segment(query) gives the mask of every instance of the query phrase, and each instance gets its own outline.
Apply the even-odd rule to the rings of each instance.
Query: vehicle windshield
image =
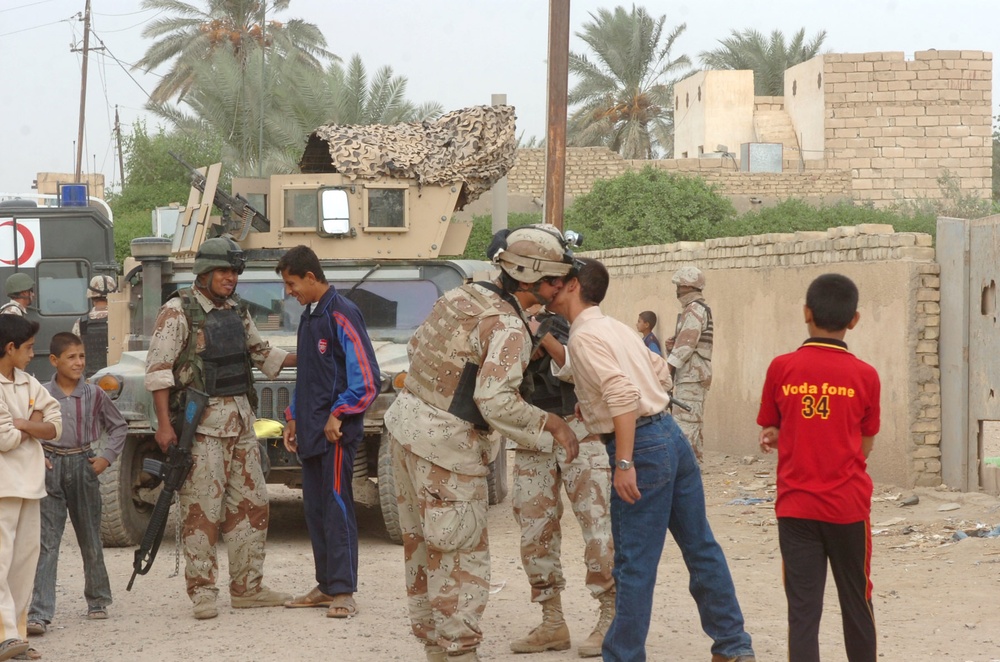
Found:
[[[376,280],[366,281],[350,294],[350,298],[360,309],[372,340],[406,342],[418,326],[424,321],[441,292],[432,280]],[[250,314],[262,335],[273,337],[289,336],[289,340],[279,343],[293,346],[303,308],[293,297],[285,295],[283,282],[276,279],[272,281],[239,281],[237,293],[248,306]],[[347,295],[357,282],[330,280],[341,295]]]

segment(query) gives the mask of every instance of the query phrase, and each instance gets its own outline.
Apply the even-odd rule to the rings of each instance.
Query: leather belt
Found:
[[[636,429],[640,428],[662,419],[669,415],[665,410],[649,416],[644,416],[637,419],[635,425]],[[600,434],[603,443],[607,444],[614,440],[615,436],[614,432]]]
[[[90,451],[91,447],[90,444],[77,448],[67,448],[44,444],[42,444],[44,451],[52,453],[56,455],[65,456],[81,454]]]

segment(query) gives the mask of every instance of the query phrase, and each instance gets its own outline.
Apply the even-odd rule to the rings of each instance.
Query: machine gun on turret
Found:
[[[234,235],[237,241],[244,240],[252,227],[259,232],[268,232],[270,228],[270,221],[265,215],[257,210],[241,195],[232,196],[217,187],[214,194],[213,204],[222,211],[222,226],[224,231]],[[168,152],[171,156],[188,170],[191,178],[191,185],[204,194],[207,180],[204,175],[173,152]]]

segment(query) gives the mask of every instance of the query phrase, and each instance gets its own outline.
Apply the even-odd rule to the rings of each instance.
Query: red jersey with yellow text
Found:
[[[845,343],[834,339],[810,338],[795,352],[776,357],[769,366],[756,422],[763,427],[779,427],[776,516],[809,519],[838,524],[845,524],[866,520],[870,515],[872,484],[862,450],[862,436],[876,436],[880,423],[880,381],[875,369],[849,352]]]

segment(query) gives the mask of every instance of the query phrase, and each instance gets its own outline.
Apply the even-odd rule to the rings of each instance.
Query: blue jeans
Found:
[[[46,495],[41,502],[41,548],[34,582],[33,597],[28,616],[29,620],[49,623],[53,620],[56,599],[55,591],[59,550],[68,513],[73,525],[82,555],[85,583],[84,593],[89,611],[104,609],[112,602],[110,583],[104,560],[100,533],[101,505],[99,481],[88,459],[95,456],[92,451],[73,455],[57,455],[46,451],[46,456],[54,466],[46,471]]]
[[[633,459],[641,498],[632,506],[620,499],[613,488],[611,498],[612,531],[615,548],[614,578],[617,588],[616,615],[603,642],[603,659],[607,662],[642,662],[646,659],[645,643],[649,628],[657,570],[668,529],[679,547],[690,576],[689,590],[697,605],[703,630],[713,640],[712,653],[726,657],[753,654],[750,635],[744,630],[744,622],[724,553],[714,537],[707,519],[701,473],[693,451],[672,417],[666,417],[636,429]],[[612,440],[607,447],[613,473],[615,469],[615,444]]]

